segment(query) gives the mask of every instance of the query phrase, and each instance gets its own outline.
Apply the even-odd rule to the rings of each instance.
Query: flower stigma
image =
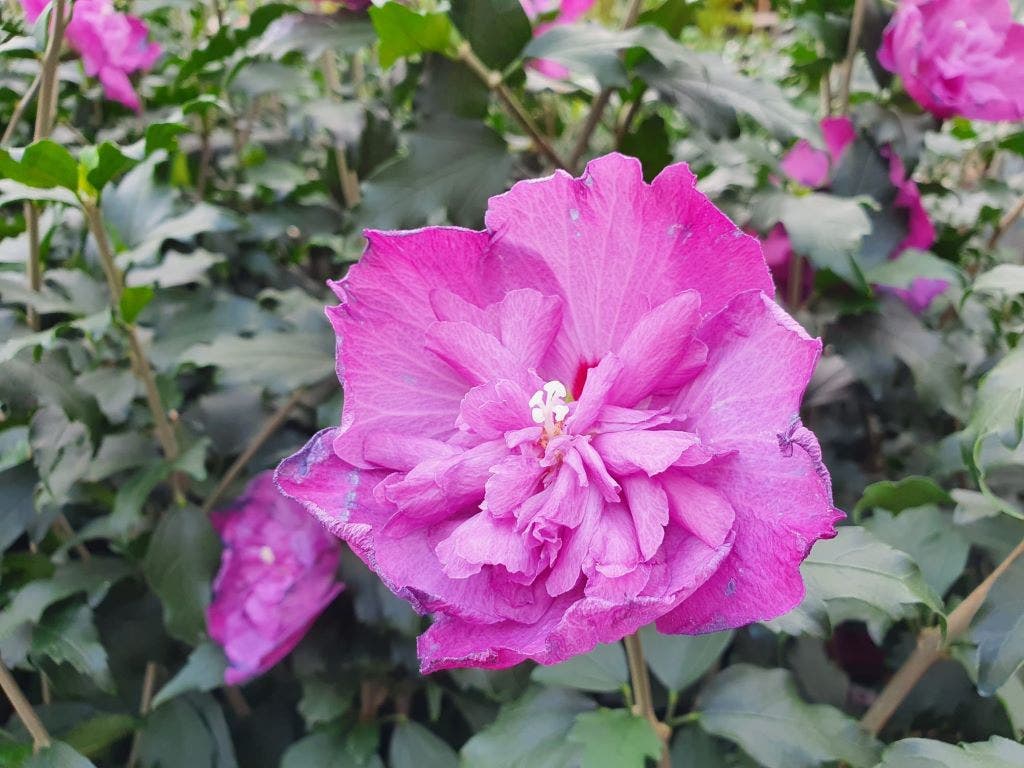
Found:
[[[569,412],[565,399],[568,393],[564,384],[556,380],[551,380],[544,384],[542,389],[536,391],[529,401],[533,421],[543,427],[540,440],[542,447],[553,437],[562,434],[563,423]]]

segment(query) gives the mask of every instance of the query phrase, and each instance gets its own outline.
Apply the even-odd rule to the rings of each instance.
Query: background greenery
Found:
[[[623,649],[610,645],[556,667],[418,675],[413,639],[424,623],[347,552],[340,572],[348,587],[289,658],[241,691],[222,688],[223,657],[205,637],[203,614],[220,550],[207,513],[339,415],[325,284],[360,256],[362,227],[480,226],[487,198],[510,184],[615,148],[641,158],[648,179],[673,160],[690,162],[704,191],[740,224],[766,231],[779,220],[817,271],[813,293],[779,298],[827,346],[802,417],[821,439],[846,523],[837,539],[817,544],[804,567],[809,596],[799,609],[768,624],[702,637],[644,636],[659,716],[671,726],[674,766],[1022,766],[1024,723],[1024,559],[1006,560],[1024,538],[1024,228],[1009,215],[1024,189],[1024,126],[935,120],[920,111],[873,61],[890,6],[868,0],[853,62],[850,110],[872,144],[892,144],[914,171],[939,232],[933,251],[884,260],[904,227],[878,193],[878,158],[865,154],[843,194],[803,190],[780,182],[779,157],[798,136],[813,138],[826,109],[839,113],[853,2],[777,2],[767,16],[740,2],[597,2],[587,22],[535,38],[517,0],[383,3],[365,14],[325,4],[136,0],[130,10],[144,17],[166,54],[138,83],[145,110],[138,116],[105,99],[70,54],[61,61],[53,139],[34,141],[30,117],[16,125],[0,159],[0,653],[56,745],[33,756],[31,733],[0,702],[0,766],[302,767],[641,766],[661,749],[651,726],[624,707],[632,699]],[[0,125],[6,126],[40,70],[47,26],[26,27],[16,2],[5,1],[0,24]],[[953,287],[920,318],[870,284],[904,285],[920,274],[947,276]],[[25,201],[38,216],[42,290],[32,292],[23,274],[32,251]],[[559,60],[572,74],[563,82],[542,81],[523,61],[531,56]],[[928,669],[917,686],[887,684],[915,649]],[[876,701],[884,689],[897,707],[882,718]]]

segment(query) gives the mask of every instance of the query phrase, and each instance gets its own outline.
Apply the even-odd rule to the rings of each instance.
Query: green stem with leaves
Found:
[[[574,172],[580,161],[587,151],[593,134],[596,129],[611,98],[614,89],[606,87],[595,98],[575,144],[569,159],[570,172]],[[631,0],[620,28],[624,31],[634,26],[639,16],[644,0]]]
[[[489,68],[475,53],[468,41],[462,41],[457,48],[456,58],[478,76],[491,92],[495,93],[508,111],[530,137],[540,153],[556,167],[569,170],[570,166],[560,156],[527,112],[522,104],[504,83],[502,74]]]
[[[132,369],[143,385],[148,406],[153,419],[155,432],[166,460],[172,462],[179,457],[179,449],[174,429],[169,420],[161,398],[152,366],[141,343],[134,324],[125,322],[124,326],[128,340]],[[89,229],[97,245],[101,263],[108,285],[115,314],[120,312],[120,303],[124,290],[123,274],[116,264],[112,247],[99,209],[93,201],[84,201],[83,206]],[[180,488],[176,487],[176,495],[181,495]]]
[[[941,658],[953,643],[965,634],[996,580],[1024,553],[1024,539],[1016,547],[947,617],[945,639],[939,627],[928,627],[920,632],[915,649],[886,685],[860,721],[862,727],[870,733],[877,735],[930,667]]]
[[[658,720],[654,710],[652,689],[649,675],[644,657],[641,640],[638,633],[624,637],[624,642],[626,650],[635,707],[639,714],[648,720],[652,728],[662,742],[662,753],[659,763],[659,768],[671,768],[671,764],[668,749],[668,738],[670,734],[670,729]]]

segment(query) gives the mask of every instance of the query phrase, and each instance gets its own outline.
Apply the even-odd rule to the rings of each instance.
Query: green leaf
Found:
[[[905,289],[910,288],[914,281],[920,278],[924,278],[947,281],[951,285],[961,285],[961,273],[955,265],[929,252],[915,249],[906,249],[895,259],[887,259],[866,270],[865,274],[867,281],[874,285],[879,285]]]
[[[778,221],[784,225],[795,252],[808,258],[816,268],[830,270],[845,281],[857,288],[866,289],[866,284],[855,262],[862,238],[871,232],[870,219],[860,203],[855,199],[842,198],[823,193],[813,193],[797,197],[781,192],[774,192],[756,199],[752,211],[754,226],[766,232]]]
[[[0,640],[4,640],[26,625],[37,624],[48,606],[78,593],[86,593],[89,604],[95,606],[102,600],[111,585],[130,574],[130,569],[127,563],[122,559],[93,556],[89,561],[73,561],[58,566],[53,575],[48,578],[35,580],[22,587],[0,614]]]
[[[119,303],[120,313],[125,323],[133,324],[141,311],[147,306],[154,296],[153,286],[143,285],[142,286],[126,287],[123,291]]]
[[[874,483],[866,487],[854,510],[855,514],[870,509],[883,509],[895,512],[931,504],[951,504],[953,501],[950,495],[929,478],[924,476],[910,476],[898,481],[883,481]]]
[[[205,641],[192,650],[184,666],[158,691],[151,704],[155,708],[175,697],[191,691],[205,692],[220,687],[224,682],[224,675],[227,665],[227,660],[221,647],[211,641]]]
[[[25,762],[21,764],[21,768],[96,768],[92,762],[77,752],[74,748],[63,742],[53,742],[51,746],[28,758]]]
[[[499,71],[503,70],[518,58],[525,45],[531,40],[531,25],[519,0],[454,0],[451,4],[451,18],[457,28],[467,40],[478,57],[489,67]]]
[[[461,750],[463,765],[479,768],[564,768],[577,753],[577,745],[566,743],[566,737],[573,725],[578,714],[595,708],[593,702],[579,693],[559,688],[532,688],[519,699],[502,707],[497,719],[489,726],[469,739]]]
[[[226,385],[256,383],[278,393],[292,392],[299,387],[319,382],[330,376],[334,370],[332,333],[324,326],[323,333],[314,334],[294,332],[262,333],[245,339],[229,333],[218,336],[212,343],[197,345],[186,351],[180,362],[191,362],[200,366],[210,365],[218,368],[220,381]]]
[[[931,507],[921,507],[906,510],[895,516],[879,510],[865,523],[865,527],[885,543],[910,555],[918,565],[926,582],[937,595],[943,595],[961,575],[967,561],[970,545],[968,540],[953,522],[952,515]]]
[[[670,691],[681,691],[697,680],[712,667],[733,639],[734,632],[726,631],[694,636],[661,634],[652,625],[641,630],[644,654],[648,664],[659,681]]]
[[[624,87],[629,83],[619,53],[625,50],[640,45],[645,35],[637,29],[616,32],[596,23],[581,23],[570,25],[555,25],[531,41],[522,52],[525,57],[552,60],[564,66],[574,75],[583,75],[595,78],[600,85],[606,87]]]
[[[143,571],[152,589],[160,598],[164,607],[164,621],[169,633],[182,641],[195,644],[205,632],[205,610],[210,600],[210,584],[218,563],[221,547],[220,542],[207,517],[197,507],[170,510],[161,519],[151,539],[143,565]]]
[[[47,613],[33,631],[31,649],[32,655],[46,657],[56,663],[67,663],[80,673],[91,678],[101,690],[114,693],[114,684],[108,664],[107,654],[94,624],[92,610],[86,605],[70,604]]]
[[[101,714],[79,723],[63,734],[63,740],[79,752],[88,757],[97,756],[109,747],[134,731],[138,724],[137,720],[131,716],[123,714]]]
[[[455,31],[448,16],[442,12],[420,13],[396,2],[388,2],[381,6],[371,6],[369,14],[380,41],[379,50],[380,63],[385,69],[389,68],[400,58],[427,52],[444,52],[454,46]]]
[[[101,192],[109,181],[134,166],[138,160],[125,154],[121,148],[108,141],[97,146],[84,149],[80,154],[80,160],[86,172],[86,179],[96,192]]]
[[[147,125],[145,132],[144,147],[144,152],[147,157],[157,151],[162,150],[170,152],[177,148],[177,137],[182,134],[188,133],[190,129],[187,125],[177,122],[155,122]]]
[[[975,618],[970,629],[969,639],[977,645],[978,661],[978,688],[983,695],[991,695],[1006,682],[1024,662],[1024,558],[1018,557],[995,582]]]
[[[993,736],[988,742],[954,745],[930,739],[910,738],[897,742],[886,749],[882,761],[876,768],[1017,768],[1024,763],[1024,745],[999,736]]]
[[[14,426],[0,432],[0,473],[28,461],[31,456],[31,449],[29,441],[29,429],[25,426]]]
[[[479,226],[487,198],[504,190],[512,167],[512,157],[502,139],[488,127],[476,121],[441,116],[426,122],[408,135],[408,145],[405,155],[381,168],[369,177],[364,186],[361,219],[364,226],[385,229],[421,226],[437,214],[447,212],[450,222],[464,226]]]
[[[580,713],[567,737],[568,741],[580,745],[582,749],[581,768],[620,768],[624,766],[639,766],[644,764],[646,758],[656,759],[661,755],[662,742],[646,718],[634,715],[626,709],[602,709],[596,711]]]
[[[844,619],[852,601],[854,612],[872,610],[875,618],[897,620],[912,614],[918,605],[923,605],[938,613],[942,610],[941,602],[925,581],[920,570],[909,555],[886,544],[863,528],[855,526],[842,526],[835,538],[817,542],[801,568],[807,589],[804,603],[792,613],[774,620],[770,625],[776,629],[794,634],[805,632],[823,634],[819,625],[826,616],[834,623]]]
[[[171,700],[151,713],[141,733],[139,745],[140,762],[143,768],[238,768],[229,731],[222,711],[216,700],[207,694],[190,693]]]
[[[548,685],[559,685],[580,690],[599,692],[619,692],[629,679],[624,650],[619,643],[597,645],[593,651],[573,657],[564,662],[550,666],[537,666],[531,674],[533,680]]]
[[[972,290],[978,292],[997,293],[1006,296],[1012,296],[1024,294],[1024,266],[1013,264],[1001,264],[978,276],[972,285]]]
[[[302,13],[292,13],[275,20],[255,42],[251,49],[254,55],[267,55],[278,60],[295,51],[303,53],[307,61],[317,60],[327,51],[346,53],[355,51],[373,42],[375,38],[374,31],[369,21],[351,14],[338,14],[334,15]]]
[[[0,178],[7,178],[30,187],[45,189],[60,187],[67,189],[74,193],[78,191],[78,163],[64,147],[48,139],[43,139],[28,146],[20,153],[20,157],[16,158],[15,153],[0,149]]]
[[[697,705],[701,714],[699,723],[706,731],[737,743],[760,764],[769,768],[812,768],[826,762],[841,761],[855,768],[867,768],[877,761],[879,746],[875,739],[860,729],[856,721],[834,708],[826,705],[809,705],[801,700],[789,672],[781,669],[763,669],[746,664],[736,664],[718,674],[700,694]]]
[[[396,726],[392,735],[389,754],[390,768],[456,768],[459,764],[457,753],[443,740],[419,724],[411,721],[403,721]]]

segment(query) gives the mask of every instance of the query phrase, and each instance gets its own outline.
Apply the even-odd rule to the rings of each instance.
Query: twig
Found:
[[[0,146],[6,146],[13,137],[16,128],[29,104],[35,96],[39,88],[42,78],[43,71],[41,69],[16,105],[9,122],[0,140]]]
[[[248,702],[241,691],[237,686],[232,685],[225,687],[225,697],[234,714],[241,719],[249,717],[252,713],[252,709]]]
[[[630,105],[628,110],[616,129],[615,136],[615,146],[618,148],[631,128],[632,124],[643,105],[643,98],[646,92],[645,90]]]
[[[638,633],[625,636],[624,640],[634,697],[639,714],[647,719],[663,744],[661,758],[659,764],[660,768],[672,768],[668,749],[668,738],[670,734],[670,729],[658,720],[654,712],[652,691],[648,672],[643,653],[641,640]]]
[[[476,55],[467,41],[463,41],[458,48],[458,60],[467,65],[502,102],[511,115],[529,135],[539,151],[556,167],[569,170],[570,166],[561,158],[515,96],[503,82],[501,73],[489,69]]]
[[[860,721],[863,728],[872,734],[878,734],[928,669],[943,656],[946,649],[966,632],[995,582],[1024,552],[1024,539],[982,583],[977,586],[948,616],[945,641],[938,627],[925,628],[919,635],[917,645],[905,662],[887,684]]]
[[[143,384],[148,406],[153,419],[155,432],[166,460],[172,462],[179,457],[179,449],[174,429],[169,420],[161,398],[152,367],[145,353],[133,323],[124,323],[129,346],[132,369]],[[112,304],[117,312],[124,287],[123,275],[115,262],[113,252],[100,211],[95,203],[86,201],[83,205],[90,231],[95,239],[101,262],[111,295]]]
[[[57,515],[52,528],[66,541],[72,541],[76,538],[76,533],[65,515],[62,513]],[[91,554],[87,548],[80,542],[75,542],[74,547],[81,560],[88,561],[91,559]]]
[[[987,245],[987,250],[994,250],[1001,239],[1014,225],[1024,212],[1024,196],[1023,194],[1012,209],[1006,213],[989,239]]]
[[[157,670],[156,662],[150,661],[146,663],[140,699],[139,715],[144,717],[150,712],[155,686]],[[141,730],[136,730],[132,742],[130,753],[126,764],[127,768],[133,768],[138,758],[138,754],[141,738]]]
[[[7,697],[16,713],[30,734],[33,740],[33,748],[35,752],[50,746],[51,742],[49,734],[32,706],[26,698],[8,668],[0,660],[0,687]]]
[[[574,171],[587,150],[594,131],[599,123],[610,99],[614,89],[607,87],[601,90],[593,102],[569,159],[569,171]],[[638,18],[643,4],[643,0],[631,0],[621,27],[622,31],[634,26]]]
[[[855,58],[863,25],[866,4],[865,0],[855,0],[853,9],[846,56],[841,69],[839,100],[839,114],[843,115],[848,114],[850,90]]]
[[[209,514],[216,505],[224,493],[245,466],[273,433],[285,422],[291,411],[305,394],[305,389],[298,389],[286,401],[267,421],[229,468],[220,481],[204,502],[202,509],[205,514]]]
[[[357,174],[348,167],[345,142],[336,140],[334,147],[337,171],[343,199],[346,208],[352,209],[361,202],[361,193]],[[341,95],[341,84],[338,74],[336,58],[333,51],[328,50],[323,55],[321,61],[321,67],[324,77],[327,94],[334,99]]]

